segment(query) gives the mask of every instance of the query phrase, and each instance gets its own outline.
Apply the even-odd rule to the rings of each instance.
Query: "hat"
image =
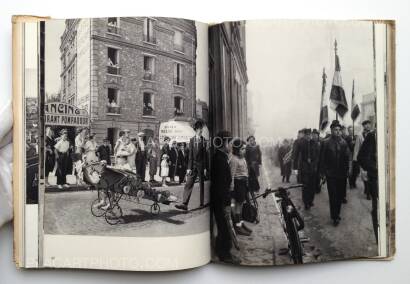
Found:
[[[65,129],[63,129],[60,131],[60,135],[67,134],[68,133],[67,129],[63,128]]]
[[[129,129],[125,129],[122,131],[126,132],[130,132],[130,130]]]
[[[313,129],[312,134],[318,134],[319,135],[320,134],[318,130],[317,129]]]
[[[170,137],[166,136],[164,137],[164,141],[170,141],[171,140]]]
[[[370,124],[371,122],[371,121],[367,119],[362,122],[362,126],[367,125],[365,124]]]
[[[103,140],[103,142],[108,141],[109,142],[108,136],[107,138],[106,136]]]
[[[304,130],[304,134],[308,135],[311,134],[311,129],[309,128],[305,128]]]
[[[146,134],[144,132],[140,132],[136,135],[140,136],[144,136]]]
[[[330,126],[331,129],[335,128],[333,127],[337,127],[341,128],[341,126],[338,120],[333,120]]]

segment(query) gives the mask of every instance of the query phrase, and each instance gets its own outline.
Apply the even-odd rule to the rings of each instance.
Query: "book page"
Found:
[[[356,21],[266,21],[227,22],[210,27],[209,42],[210,56],[210,107],[212,114],[211,131],[219,143],[214,145],[211,172],[214,182],[211,187],[213,207],[211,235],[214,261],[254,266],[314,263],[334,260],[368,258],[383,258],[394,255],[394,183],[390,178],[394,171],[394,111],[394,57],[394,32],[388,22]]]
[[[49,20],[33,24],[31,36],[25,43],[43,48],[43,53],[30,49],[31,56],[38,65],[34,64],[39,80],[30,82],[34,95],[23,94],[24,101],[33,105],[29,112],[38,114],[39,126],[29,136],[25,135],[21,142],[35,135],[37,143],[32,143],[41,162],[26,165],[37,168],[38,188],[30,181],[30,189],[23,195],[32,196],[33,190],[38,189],[35,212],[25,215],[23,229],[36,228],[25,235],[23,252],[34,258],[30,267],[74,268],[151,271],[186,269],[203,265],[210,261],[209,222],[209,179],[207,173],[209,155],[208,104],[208,25],[190,20],[152,17],[124,18],[108,18]]]

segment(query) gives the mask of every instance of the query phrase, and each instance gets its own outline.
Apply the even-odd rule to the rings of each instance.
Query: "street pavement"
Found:
[[[169,205],[160,204],[160,212],[157,216],[150,213],[150,206],[153,202],[145,199],[141,199],[141,205],[124,199],[119,203],[123,211],[123,220],[120,224],[114,225],[108,224],[103,217],[94,217],[91,213],[91,204],[97,197],[97,191],[76,191],[54,192],[46,192],[45,199],[44,229],[46,234],[61,234],[84,235],[145,237],[176,236],[200,233],[209,230],[209,207],[199,208],[199,185],[197,182],[194,187],[189,205],[189,211],[185,212],[175,208],[173,203]],[[178,197],[178,202],[182,200],[183,189],[183,185],[163,187]],[[209,203],[209,182],[205,182],[205,202]]]
[[[290,196],[305,222],[305,230],[299,233],[310,240],[304,244],[304,263],[309,263],[351,258],[369,257],[377,255],[377,247],[374,235],[371,218],[371,203],[363,193],[363,184],[359,177],[357,181],[358,189],[347,189],[347,195],[348,203],[343,205],[341,215],[342,220],[338,227],[334,227],[330,218],[328,196],[325,184],[320,194],[316,194],[313,207],[309,210],[305,210],[301,197],[301,189],[290,189]],[[260,222],[256,224],[246,224],[254,230],[251,236],[239,236],[240,251],[233,249],[233,254],[240,258],[243,265],[280,265],[292,263],[288,255],[279,255],[280,249],[287,248],[287,241],[280,222],[277,209],[274,204],[273,196],[269,195],[266,199],[259,198],[259,206]],[[274,165],[270,159],[264,157],[260,178],[261,192],[268,187],[275,188],[282,185],[288,185],[281,182],[280,169]],[[291,183],[296,183],[296,176],[291,176]]]

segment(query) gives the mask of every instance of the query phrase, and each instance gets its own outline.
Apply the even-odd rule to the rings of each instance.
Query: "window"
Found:
[[[174,103],[175,113],[174,111],[175,116],[178,116],[183,115],[184,111],[183,108],[184,110],[184,101],[182,97],[174,97]]]
[[[154,20],[149,18],[146,18],[144,21],[144,41],[151,43],[156,43],[156,40],[154,32]]]
[[[144,70],[144,79],[147,80],[154,80],[155,66],[154,62],[154,57],[148,56],[144,56],[144,60],[143,64]]]
[[[114,17],[111,17],[107,19],[107,31],[110,33],[118,34],[119,32],[119,22],[118,18]]]
[[[107,91],[107,113],[118,114],[120,114],[120,110],[118,98],[118,90],[113,88],[108,88]]]
[[[184,68],[183,64],[179,63],[175,63],[174,66],[174,84],[180,86],[184,86]]]
[[[120,75],[119,60],[119,52],[118,50],[114,48],[108,47],[107,52],[108,57],[107,68],[107,73],[116,75]]]
[[[143,115],[154,115],[154,107],[153,94],[148,92],[144,92],[143,95]]]
[[[174,34],[174,50],[181,52],[184,52],[183,37],[183,32],[179,30],[176,30]]]

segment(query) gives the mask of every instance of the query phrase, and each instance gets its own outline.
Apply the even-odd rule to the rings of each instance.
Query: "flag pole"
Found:
[[[354,100],[353,102],[354,98],[354,80],[353,78],[352,93],[352,99],[351,112],[355,111],[354,110],[354,104],[353,106]],[[355,122],[355,119],[354,121],[353,116],[351,116],[352,120],[352,126],[353,138],[355,134],[354,135],[355,124],[354,126]]]
[[[335,58],[337,57],[337,41],[335,38],[334,44]],[[336,120],[338,120],[338,115],[337,108],[335,108],[336,116]],[[336,69],[336,66],[335,67]]]

